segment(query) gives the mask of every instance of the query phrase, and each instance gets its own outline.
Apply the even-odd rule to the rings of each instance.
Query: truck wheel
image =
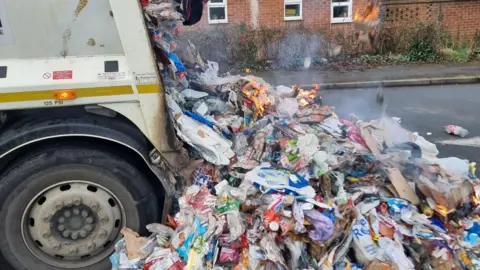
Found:
[[[114,250],[114,245],[121,237],[120,231],[124,226],[143,233],[146,224],[158,221],[160,212],[154,192],[144,175],[137,169],[119,156],[90,147],[70,146],[64,145],[41,150],[19,160],[0,179],[0,244],[2,269],[7,264],[17,269],[110,269],[110,263],[108,258]]]

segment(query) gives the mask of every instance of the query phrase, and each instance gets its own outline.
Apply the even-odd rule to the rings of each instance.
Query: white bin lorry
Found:
[[[173,135],[169,130],[162,86],[140,4],[135,0],[0,0],[0,269],[110,269],[108,258],[121,236],[120,231],[124,226],[143,233],[146,224],[160,221],[172,200],[174,186],[161,168],[156,165],[158,160],[173,152]]]

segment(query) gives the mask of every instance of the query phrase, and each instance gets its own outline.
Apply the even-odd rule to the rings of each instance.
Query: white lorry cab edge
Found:
[[[0,226],[0,265],[16,269],[108,269],[110,264],[108,257],[114,250],[114,245],[121,237],[120,230],[125,227],[144,233],[146,224],[161,221],[169,211],[175,189],[174,183],[158,163],[159,157],[169,159],[173,164],[177,156],[175,137],[168,121],[162,84],[140,3],[136,0],[47,0],[43,1],[23,0],[0,0],[0,217],[7,226]]]

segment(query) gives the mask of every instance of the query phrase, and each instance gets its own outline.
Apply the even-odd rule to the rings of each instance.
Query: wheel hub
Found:
[[[69,240],[75,240],[79,239],[86,238],[94,231],[96,222],[95,213],[87,206],[83,204],[79,204],[81,205],[70,207],[64,207],[57,211],[52,219],[51,224],[54,229],[55,229],[57,234],[61,235],[64,239]]]
[[[46,189],[34,198],[23,214],[23,221],[22,234],[27,247],[40,259],[48,263],[49,260],[82,260],[95,256],[111,246],[119,235],[122,223],[123,208],[112,194],[102,187],[93,183],[81,181],[70,181],[57,184]]]

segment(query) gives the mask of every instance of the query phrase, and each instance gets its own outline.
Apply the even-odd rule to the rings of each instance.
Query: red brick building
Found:
[[[239,24],[244,23],[252,27],[280,27],[300,25],[325,29],[351,29],[353,16],[357,9],[362,9],[369,0],[210,0],[205,9],[201,23],[196,27],[214,27],[220,24]],[[480,0],[382,0],[385,7],[384,11],[385,21],[398,23],[416,21],[440,21],[449,27],[452,32],[458,32],[466,38],[472,38],[480,29]]]

